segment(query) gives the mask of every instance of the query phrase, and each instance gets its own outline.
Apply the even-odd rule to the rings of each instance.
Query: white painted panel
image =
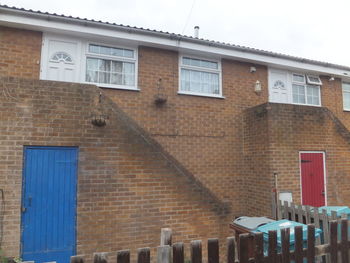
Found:
[[[62,80],[68,82],[73,82],[74,80],[74,70],[69,68],[65,68],[63,72],[63,75]]]
[[[78,42],[65,39],[53,38],[46,38],[45,42],[48,47],[44,50],[48,53],[45,56],[46,59],[44,67],[46,66],[46,69],[43,71],[48,73],[43,74],[44,78],[51,80],[73,82],[78,82],[78,64],[80,56],[79,49],[80,46]]]
[[[59,68],[57,67],[50,66],[48,69],[48,74],[47,79],[50,80],[55,80],[59,79]]]
[[[291,103],[290,95],[291,93],[290,86],[288,80],[288,72],[286,71],[280,70],[270,69],[269,74],[269,100],[270,102],[283,103]]]

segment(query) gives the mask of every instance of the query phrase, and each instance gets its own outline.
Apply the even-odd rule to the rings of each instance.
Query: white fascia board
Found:
[[[168,49],[191,53],[200,53],[212,56],[243,61],[275,67],[301,71],[306,71],[340,77],[344,80],[350,80],[350,70],[346,70],[309,63],[285,58],[275,57],[273,54],[267,55],[255,53],[248,50],[240,50],[223,46],[218,48],[217,43],[210,44],[210,42],[196,43],[176,35],[169,35],[165,33],[137,30],[124,28],[119,31],[115,25],[101,24],[98,22],[73,21],[69,24],[69,18],[53,18],[48,15],[46,20],[44,13],[40,18],[6,13],[0,14],[0,24],[13,27],[22,28],[46,32],[74,35],[76,37],[96,37],[120,41],[127,42],[134,46],[141,45]],[[65,20],[64,22],[58,20]]]

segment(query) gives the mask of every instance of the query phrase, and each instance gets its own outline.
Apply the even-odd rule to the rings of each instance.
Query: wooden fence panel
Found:
[[[130,250],[119,250],[121,251],[117,251],[117,263],[130,263]]]
[[[254,235],[255,243],[255,249],[254,253],[255,257],[255,263],[262,263],[264,259],[264,246],[263,233],[257,233]]]
[[[194,240],[196,241],[191,241],[191,263],[202,263],[202,244],[201,240]]]
[[[212,239],[208,239],[208,243],[207,247],[208,253],[208,263],[219,263],[219,240],[216,238],[210,238]]]
[[[341,256],[342,262],[349,262],[349,257],[348,240],[348,220],[346,217],[344,220],[344,217],[341,221]]]
[[[303,223],[303,210],[302,205],[298,205],[298,211],[297,209],[298,213],[298,222]]]
[[[283,228],[285,229],[281,229],[281,233],[282,249],[282,263],[290,263],[290,229],[288,228]]]
[[[137,263],[150,263],[150,248],[146,247],[148,248],[139,248],[137,251]]]
[[[302,263],[303,261],[303,247],[302,226],[296,226],[294,230],[295,232],[295,263]]]
[[[184,263],[184,243],[182,242],[178,242],[173,245],[173,263]]]
[[[95,263],[105,263],[109,262],[107,260],[107,253],[103,252],[101,253],[94,253],[93,258],[94,258],[93,261]]]
[[[249,261],[249,240],[250,234],[241,234],[239,237],[239,262],[242,263],[248,263]]]
[[[315,226],[313,225],[308,225],[307,240],[307,262],[315,262]]]
[[[82,256],[78,256],[79,255],[75,256],[71,256],[70,261],[70,263],[84,263],[84,260]]]
[[[331,245],[330,252],[331,262],[337,262],[338,253],[337,248],[338,243],[337,228],[338,226],[337,221],[331,221],[330,224],[330,247]]]
[[[291,219],[292,221],[296,221],[296,213],[295,204],[293,203],[291,203]]]
[[[273,230],[274,231],[269,231],[268,244],[268,252],[269,262],[272,263],[277,263],[277,231]]]
[[[235,261],[235,237],[228,237],[227,240],[227,263],[234,263]]]

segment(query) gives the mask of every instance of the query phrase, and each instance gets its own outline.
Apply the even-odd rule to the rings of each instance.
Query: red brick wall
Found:
[[[18,255],[20,242],[20,207],[21,201],[23,145],[79,146],[78,202],[77,215],[77,253],[90,255],[98,250],[110,252],[130,248],[135,255],[135,248],[148,246],[155,247],[159,244],[160,227],[171,227],[174,232],[174,241],[222,237],[229,236],[228,225],[230,218],[226,217],[221,203],[215,200],[189,177],[180,173],[164,156],[161,149],[144,135],[114,103],[103,97],[101,105],[97,103],[99,90],[93,86],[46,81],[0,78],[2,92],[0,102],[0,186],[4,189],[6,206],[4,221],[4,234],[2,247],[8,255]],[[102,112],[109,116],[108,125],[102,128],[93,126],[90,121],[92,112]]]
[[[250,64],[226,60],[222,60],[222,78],[224,99],[211,98],[183,95],[178,95],[178,53],[172,51],[141,47],[139,47],[139,84],[140,92],[136,92],[113,90],[105,90],[106,94],[114,101],[130,116],[134,119],[173,156],[221,200],[228,203],[235,215],[244,214],[245,205],[242,199],[244,192],[243,185],[245,169],[242,138],[244,122],[242,112],[248,108],[263,103],[267,101],[267,67],[255,65],[258,70],[254,73],[250,73]],[[164,90],[169,99],[163,107],[157,107],[154,103],[154,97],[157,93],[157,80],[162,79]],[[259,95],[255,94],[254,85],[257,79],[262,82],[263,92]]]
[[[251,151],[248,156],[255,159],[254,165],[250,169],[250,175],[252,179],[248,178],[246,184],[251,184],[250,188],[254,189],[250,193],[253,197],[249,198],[249,192],[247,200],[248,213],[254,215],[268,214],[271,210],[265,203],[271,202],[271,191],[274,186],[274,172],[278,173],[277,184],[277,191],[291,191],[295,202],[299,204],[301,201],[300,188],[299,151],[324,151],[326,159],[326,183],[328,195],[327,200],[329,205],[343,205],[350,206],[350,165],[349,161],[350,155],[350,134],[333,113],[324,108],[270,103],[246,111],[247,129],[245,136],[246,143]],[[255,205],[260,201],[261,205]]]
[[[40,32],[25,30],[11,28],[0,26],[0,76],[8,76],[39,79],[40,69],[40,64],[42,40],[42,33]]]

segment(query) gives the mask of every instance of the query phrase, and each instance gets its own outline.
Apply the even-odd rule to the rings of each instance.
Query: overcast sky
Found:
[[[290,1],[278,0],[173,0],[63,0],[56,1],[48,0],[0,0],[1,4],[19,7],[111,22],[189,35],[193,35],[193,27],[196,25],[200,26],[200,37],[213,40],[220,41],[312,59],[350,66],[350,0],[294,0]]]

